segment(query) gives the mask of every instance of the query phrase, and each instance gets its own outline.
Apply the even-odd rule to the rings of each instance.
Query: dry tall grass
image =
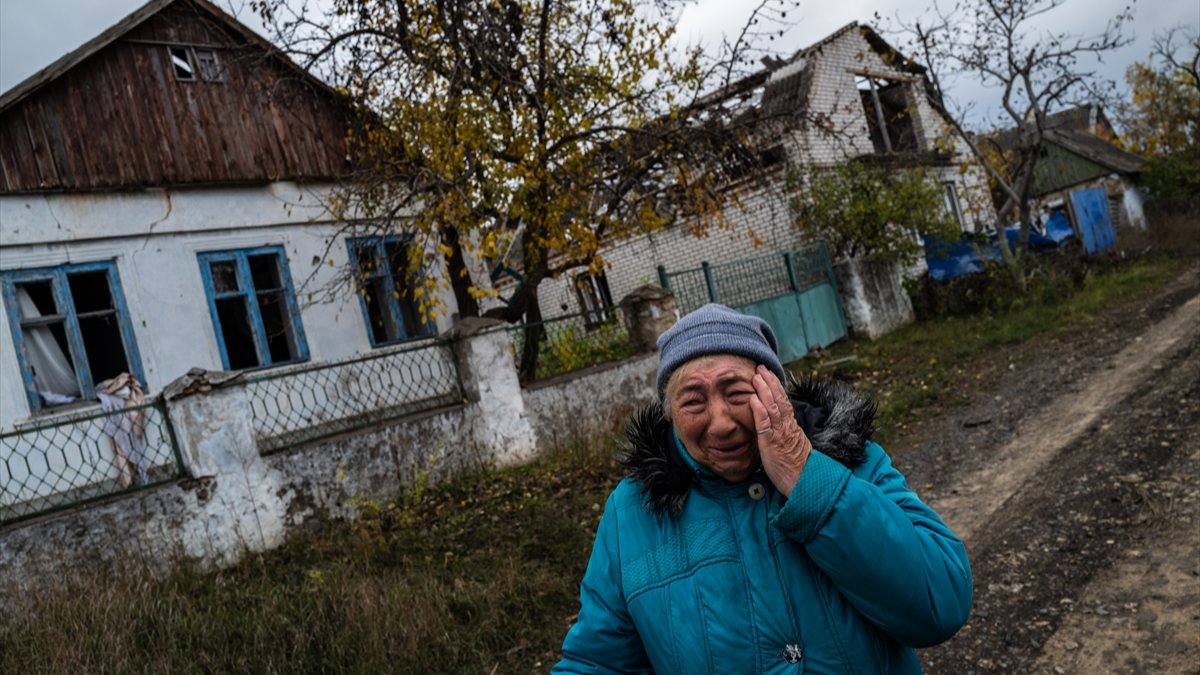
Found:
[[[25,606],[0,619],[0,672],[27,673],[178,672],[283,672],[524,673],[548,669],[577,610],[578,587],[605,496],[619,476],[607,438],[593,447],[568,451],[529,466],[468,477],[418,493],[397,504],[364,504],[362,519],[350,525],[336,523],[287,544],[282,550],[248,560],[233,569],[208,574],[181,572],[161,582],[142,580],[127,570],[80,571],[54,592],[24,599]]]

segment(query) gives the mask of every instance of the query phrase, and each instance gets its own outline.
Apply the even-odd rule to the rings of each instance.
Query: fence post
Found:
[[[646,285],[635,289],[621,299],[620,304],[624,313],[630,344],[636,353],[649,353],[657,350],[657,338],[678,320],[673,293],[669,289]]]
[[[701,264],[704,276],[710,302],[719,302],[711,267],[711,266],[707,261],[703,261]]]
[[[793,292],[799,292],[800,290],[791,252],[784,252],[784,260],[788,275],[790,286]]]
[[[827,246],[824,239],[818,241],[826,274],[836,300],[836,308],[843,327],[847,330],[849,329],[843,307],[842,298],[834,272]]]
[[[526,412],[513,351],[510,333],[499,320],[468,317],[455,325],[448,334],[452,340],[464,397],[467,401],[467,435],[476,449],[484,453],[490,462],[499,465],[518,463],[534,456],[537,451],[537,439]]]
[[[661,264],[657,266],[657,270],[661,287],[665,289],[670,289],[670,281],[665,266]]]
[[[252,421],[251,402],[241,378],[231,374],[194,369],[166,386],[163,394],[186,472],[191,477],[184,489],[195,493],[197,503],[196,516],[179,525],[175,534],[183,550],[191,557],[221,564],[233,562],[246,551],[261,551],[276,547],[283,542],[287,517],[287,504],[281,496],[283,485],[278,473],[269,467],[258,452]]]

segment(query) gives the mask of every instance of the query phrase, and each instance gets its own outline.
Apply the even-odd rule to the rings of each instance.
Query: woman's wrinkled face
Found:
[[[736,482],[746,479],[759,467],[760,459],[750,400],[756,395],[752,383],[757,365],[749,359],[730,355],[713,355],[699,358],[684,364],[671,375],[665,389],[666,401],[675,430],[686,450],[695,461],[727,481]]]

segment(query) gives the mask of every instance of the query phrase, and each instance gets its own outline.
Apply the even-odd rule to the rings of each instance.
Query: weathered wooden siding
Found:
[[[1034,194],[1040,195],[1052,192],[1096,178],[1108,175],[1112,171],[1093,161],[1053,143],[1046,143],[1046,155],[1039,159],[1035,167]]]
[[[0,113],[0,192],[106,189],[189,184],[223,184],[285,179],[330,178],[345,174],[344,119],[334,95],[313,84],[214,17],[188,2],[175,2],[40,89]],[[169,62],[168,45],[215,47],[224,73],[223,81],[178,81]]]

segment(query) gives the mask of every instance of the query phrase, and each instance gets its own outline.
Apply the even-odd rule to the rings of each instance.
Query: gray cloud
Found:
[[[143,4],[140,0],[0,0],[0,91],[8,89],[106,29]],[[919,15],[928,4],[927,0],[846,0],[819,2],[808,0],[790,12],[787,20],[793,24],[785,35],[767,44],[779,53],[787,55],[818,40],[851,21],[873,23],[876,12],[886,21],[909,20]],[[1179,23],[1200,28],[1200,4],[1192,0],[1141,0],[1135,4],[1135,19],[1130,29],[1135,39],[1131,45],[1111,54],[1097,68],[1099,74],[1123,86],[1124,71],[1133,61],[1146,59],[1154,32]],[[729,0],[702,0],[686,12],[678,24],[680,40],[716,48],[724,34],[741,28],[749,11],[746,3]],[[1127,3],[1123,0],[1072,0],[1044,17],[1044,23],[1057,31],[1092,33],[1101,29],[1105,20],[1120,11]],[[963,80],[955,83],[954,94],[959,103],[975,102],[974,120],[982,124],[985,110],[997,106],[995,92],[984,89],[976,82]],[[245,0],[217,0],[218,4],[239,15],[258,29],[244,8]]]

